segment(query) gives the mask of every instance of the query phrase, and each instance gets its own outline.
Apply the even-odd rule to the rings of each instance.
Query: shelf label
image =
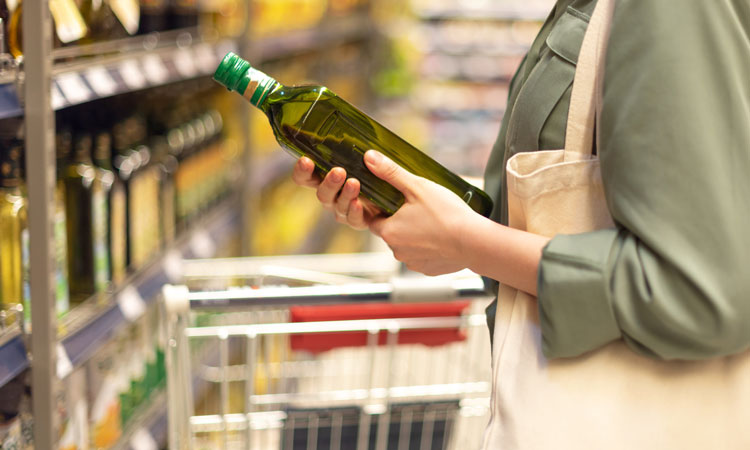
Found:
[[[158,445],[155,440],[147,429],[141,427],[134,432],[130,440],[130,445],[132,449],[139,450],[157,450],[159,449]]]
[[[71,361],[64,347],[61,342],[58,342],[56,348],[56,370],[58,379],[62,380],[68,376],[73,370],[73,366]]]
[[[59,75],[56,78],[57,83],[67,101],[73,104],[83,103],[87,101],[92,97],[92,93],[78,73],[72,72]]]
[[[86,71],[85,76],[91,86],[98,96],[103,97],[113,95],[117,89],[117,85],[110,75],[105,67],[101,66],[94,66]]]
[[[207,258],[213,256],[216,250],[216,245],[209,234],[209,233],[204,230],[197,230],[193,235],[190,241],[190,249],[197,258]]]
[[[199,70],[203,73],[212,73],[215,71],[217,63],[217,59],[213,51],[213,48],[208,44],[201,44],[195,48],[195,60]]]
[[[56,110],[60,109],[64,107],[66,103],[65,99],[60,91],[59,87],[53,82],[51,86],[51,91],[50,95],[52,110]]]
[[[117,296],[117,302],[125,318],[130,322],[134,322],[143,315],[146,309],[146,305],[144,300],[134,286],[128,286]]]
[[[189,51],[185,49],[180,49],[175,53],[174,58],[174,63],[177,70],[182,77],[187,78],[191,78],[197,75],[197,69],[193,61],[193,57]]]
[[[177,250],[173,249],[167,252],[163,260],[163,268],[166,275],[170,282],[174,283],[178,281],[182,278],[183,269],[182,271],[182,254]]]
[[[143,67],[145,75],[149,82],[155,85],[159,85],[165,83],[169,78],[169,73],[161,58],[157,55],[152,54],[146,56],[143,60]]]
[[[130,89],[140,89],[146,86],[146,80],[135,59],[130,59],[121,63],[119,67],[119,72],[125,83]]]

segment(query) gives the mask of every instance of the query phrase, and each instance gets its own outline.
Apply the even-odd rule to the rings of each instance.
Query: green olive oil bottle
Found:
[[[75,137],[74,151],[70,162],[65,169],[67,240],[71,252],[68,259],[68,269],[70,284],[70,300],[72,304],[79,304],[92,295],[107,290],[109,281],[109,257],[107,237],[107,227],[108,209],[107,196],[109,187],[103,182],[92,161],[92,153],[93,139],[90,133],[84,132]]]
[[[214,79],[231,91],[236,91],[267,115],[278,142],[296,157],[306,156],[313,160],[319,173],[323,175],[335,167],[344,167],[348,177],[359,179],[361,186],[361,195],[370,201],[387,214],[394,214],[404,201],[404,197],[397,189],[374,175],[365,166],[363,156],[366,151],[372,149],[378,150],[413,174],[426,178],[443,186],[458,195],[473,209],[484,216],[488,216],[492,209],[492,201],[486,193],[470,184],[326,88],[321,86],[285,86],[263,73],[251,67],[250,63],[229,52],[215,71]]]

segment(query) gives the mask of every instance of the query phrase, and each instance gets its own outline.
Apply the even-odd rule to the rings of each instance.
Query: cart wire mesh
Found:
[[[259,262],[258,257],[232,260],[231,278],[243,286],[217,288],[216,277],[199,266],[215,268],[228,261],[186,261],[186,271],[200,274],[186,279],[190,286],[165,286],[163,293],[162,323],[167,349],[167,389],[169,420],[169,444],[171,449],[377,449],[415,450],[479,448],[488,417],[490,389],[490,355],[488,333],[483,309],[487,301],[480,278],[467,272],[441,277],[402,276],[389,264],[379,264],[390,269],[378,274],[346,274],[366,260],[372,263],[373,254],[339,256],[339,267],[331,257],[315,256]],[[283,279],[291,285],[258,285],[258,275],[268,284]],[[326,272],[317,272],[305,266],[324,268]]]

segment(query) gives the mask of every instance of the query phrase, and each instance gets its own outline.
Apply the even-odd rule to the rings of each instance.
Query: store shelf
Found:
[[[325,49],[338,44],[350,42],[368,37],[373,31],[373,23],[367,15],[363,14],[332,19],[324,21],[316,27],[311,29],[295,31],[278,36],[262,38],[251,44],[253,57],[260,61],[284,58],[288,56],[313,50]]]
[[[153,302],[163,285],[177,280],[180,275],[180,266],[182,258],[211,257],[239,227],[240,214],[236,198],[229,198],[193,228],[190,233],[180,238],[176,244],[157,258],[145,269],[137,273],[108,299],[92,299],[72,311],[62,324],[63,335],[57,349],[57,374],[62,379],[77,367],[86,362],[120,325],[137,319],[145,310],[149,303]],[[16,330],[7,332],[0,342],[0,386],[6,383],[30,365],[21,333]]]
[[[8,330],[3,337],[0,338],[0,386],[2,386],[14,378],[28,367],[28,361],[26,347],[21,332],[17,326]]]
[[[229,51],[238,51],[235,41],[227,40],[213,43],[203,42],[193,43],[192,35],[186,34],[182,38],[176,37],[169,41],[169,45],[144,38],[139,39],[133,38],[122,41],[119,54],[103,52],[99,56],[77,57],[70,56],[71,62],[57,62],[52,68],[53,79],[50,94],[52,108],[56,110],[110,96],[212,74],[222,57]],[[0,119],[18,116],[23,113],[22,102],[18,95],[21,90],[19,80],[23,78],[17,65],[0,73]],[[93,46],[84,46],[82,50],[74,47],[78,55],[90,53],[85,49]],[[62,49],[68,52],[55,55],[65,61],[70,49]]]
[[[56,110],[98,99],[202,76],[211,75],[223,56],[229,51],[238,52],[237,41],[200,42],[195,33],[183,31],[151,35],[98,44],[59,49],[54,52],[53,80],[51,88],[52,109]],[[318,49],[367,37],[372,31],[372,25],[366,15],[330,20],[313,29],[298,31],[280,36],[260,39],[254,45],[253,53],[257,60],[277,59],[314,49]],[[23,106],[18,94],[23,70],[17,66],[12,66],[0,72],[0,119],[18,116],[23,113]]]
[[[163,285],[178,280],[181,275],[180,265],[183,258],[206,257],[213,256],[232,235],[232,231],[238,229],[240,221],[240,214],[236,199],[230,198],[215,209],[206,219],[192,227],[190,233],[178,240],[177,244],[162,254],[145,269],[137,274],[109,299],[104,302],[105,308],[96,308],[72,311],[71,318],[64,325],[69,331],[63,335],[58,352],[58,375],[61,379],[71,370],[86,362],[120,325],[137,320],[149,304],[155,300]]]
[[[233,41],[228,40],[215,43],[201,43],[183,46],[177,44],[160,49],[148,49],[111,56],[100,57],[67,64],[59,64],[54,67],[51,97],[52,106],[55,110],[82,103],[123,93],[135,91],[146,88],[160,86],[174,82],[212,74],[223,56],[230,51],[237,51],[237,44]]]

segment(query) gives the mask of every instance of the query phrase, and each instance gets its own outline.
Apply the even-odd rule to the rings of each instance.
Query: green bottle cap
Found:
[[[249,100],[254,106],[259,107],[265,100],[268,95],[278,83],[272,78],[262,72],[255,69],[245,60],[230,51],[223,59],[215,71],[213,78],[228,89],[239,93]]]
[[[221,84],[231,91],[243,92],[247,85],[247,81],[245,81],[244,86],[240,86],[241,82],[245,79],[244,74],[252,67],[247,61],[241,58],[233,52],[229,52],[225,56],[215,71],[213,78]]]

